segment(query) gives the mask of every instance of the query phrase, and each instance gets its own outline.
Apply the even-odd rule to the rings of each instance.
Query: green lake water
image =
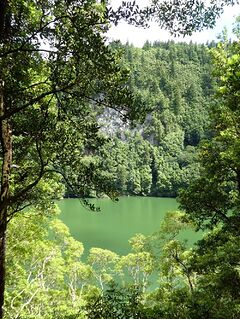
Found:
[[[177,210],[178,205],[175,199],[169,198],[137,197],[121,197],[118,202],[114,202],[108,199],[92,200],[95,204],[101,208],[101,212],[92,212],[83,207],[78,199],[65,199],[59,202],[61,213],[60,217],[69,228],[72,236],[83,243],[85,250],[86,255],[91,247],[97,247],[111,250],[121,255],[127,255],[130,251],[130,246],[127,241],[137,233],[141,233],[145,235],[149,235],[158,230],[162,219],[167,212]],[[196,234],[192,231],[184,231],[183,237],[189,240],[190,244],[194,242],[199,238],[199,234]]]

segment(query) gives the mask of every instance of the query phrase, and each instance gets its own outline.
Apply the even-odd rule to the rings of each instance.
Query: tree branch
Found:
[[[60,93],[58,92],[62,92],[62,91],[73,87],[76,83],[72,83],[65,86],[66,87],[59,88],[55,88],[36,97],[31,99],[30,101],[20,107],[10,110],[9,110],[4,114],[1,116],[0,117],[0,121],[2,121],[20,112],[38,102],[44,98],[50,95]]]
[[[177,253],[177,250],[176,252],[172,254],[172,256],[182,267],[185,275],[186,275],[189,285],[191,291],[192,293],[194,289],[193,286],[191,279],[190,272],[186,265],[183,262],[179,257]]]
[[[8,204],[14,204],[18,199],[22,197],[35,186],[38,184],[46,172],[45,168],[48,164],[49,163],[44,163],[41,152],[40,146],[38,145],[38,141],[36,141],[36,147],[38,154],[40,162],[40,170],[38,174],[38,177],[31,183],[14,195],[9,198]]]

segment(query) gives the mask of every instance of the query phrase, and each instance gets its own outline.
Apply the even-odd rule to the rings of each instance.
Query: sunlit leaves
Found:
[[[101,290],[103,290],[105,286],[106,283],[110,282],[113,278],[112,276],[114,272],[114,266],[118,260],[119,258],[117,254],[113,252],[106,249],[96,248],[92,247],[90,250],[88,258],[88,263],[92,266],[93,270],[93,274],[94,276],[97,280],[100,286]]]

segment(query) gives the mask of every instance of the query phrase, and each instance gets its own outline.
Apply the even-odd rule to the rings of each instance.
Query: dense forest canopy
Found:
[[[0,136],[1,149],[0,238],[0,318],[4,317],[3,310],[6,272],[5,259],[7,229],[10,225],[8,237],[6,308],[5,318],[84,318],[104,318],[113,316],[143,318],[190,318],[221,317],[238,318],[239,293],[234,290],[239,284],[238,230],[239,218],[239,154],[238,135],[239,47],[237,43],[216,49],[216,67],[221,87],[212,126],[213,138],[203,148],[202,162],[195,164],[195,148],[202,137],[209,137],[207,130],[207,116],[212,83],[207,71],[208,57],[203,47],[168,44],[170,55],[161,43],[150,48],[148,43],[141,52],[128,45],[124,62],[117,47],[107,45],[105,35],[111,24],[123,19],[136,25],[146,25],[152,18],[175,34],[187,34],[213,24],[225,5],[231,5],[239,1],[211,1],[206,5],[205,1],[153,1],[149,7],[141,9],[134,3],[124,3],[114,12],[110,3],[91,0],[55,0],[51,1],[19,0],[0,0]],[[133,240],[133,253],[120,259],[112,252],[92,249],[87,266],[79,261],[83,246],[73,240],[64,226],[58,221],[51,222],[55,211],[53,200],[63,195],[62,180],[78,195],[105,194],[112,196],[114,191],[134,194],[175,195],[178,187],[189,183],[188,173],[198,178],[198,165],[201,174],[197,182],[186,193],[182,193],[182,206],[186,210],[189,221],[196,226],[213,230],[199,245],[199,251],[186,251],[184,245],[175,240],[168,241],[161,254],[163,284],[153,295],[145,296],[145,279],[159,261],[149,240],[139,236]],[[127,133],[110,141],[99,127],[99,119],[105,108],[117,111],[123,121],[142,119],[147,110],[149,114],[139,131]],[[110,281],[115,263],[118,274],[126,267],[133,276],[134,289],[112,287],[104,293],[104,282]],[[128,147],[131,151],[130,167],[123,161],[119,174],[105,156],[112,148],[128,157]],[[152,75],[146,84],[138,73],[136,61],[142,73],[146,64]],[[90,274],[99,281],[99,287],[91,286],[84,290]],[[137,155],[144,156],[145,165],[138,163]],[[202,196],[210,189],[208,205]],[[55,240],[49,241],[47,227],[51,230]],[[222,264],[221,256],[231,258],[227,264]],[[194,72],[189,86],[188,71]],[[29,222],[23,213],[28,207]],[[61,292],[69,302],[62,303]],[[17,241],[16,230],[22,231]],[[218,253],[214,254],[209,247],[214,247]],[[161,72],[163,81],[156,80]],[[178,215],[173,218],[177,221],[181,219]],[[212,293],[218,288],[217,297]],[[129,79],[130,68],[134,71]],[[156,69],[151,62],[157,62]],[[207,290],[209,282],[212,289]]]
[[[142,94],[146,102],[152,96],[147,89],[154,87],[152,100],[160,103],[151,104],[152,112],[145,122],[133,130],[127,125],[120,131],[118,118],[110,112],[111,123],[107,120],[109,127],[102,132],[112,137],[94,157],[106,156],[101,168],[109,179],[115,182],[119,192],[123,191],[123,175],[119,174],[130,165],[129,173],[135,170],[143,171],[143,166],[151,162],[151,155],[157,152],[164,157],[167,165],[169,160],[173,167],[182,170],[185,166],[179,166],[177,155],[193,166],[194,171],[186,182],[191,185],[180,194],[180,201],[184,212],[175,212],[167,214],[158,231],[150,236],[137,234],[129,240],[132,249],[128,255],[120,256],[109,250],[92,247],[85,263],[81,258],[84,247],[70,236],[69,229],[59,220],[55,208],[45,207],[45,214],[39,214],[39,208],[29,211],[27,215],[18,214],[10,224],[8,236],[9,246],[7,253],[7,264],[10,270],[7,277],[6,306],[6,318],[16,318],[20,315],[26,318],[71,318],[80,319],[103,318],[169,319],[216,318],[239,319],[239,289],[240,285],[239,262],[239,187],[238,168],[239,164],[238,107],[238,95],[239,77],[235,75],[239,65],[239,44],[228,42],[206,46],[179,44],[171,42],[165,43],[146,44],[143,49],[137,49],[131,46],[121,47],[125,53],[123,63],[134,70],[146,68],[146,76],[140,77],[137,87],[134,72],[128,82],[136,94]],[[201,228],[209,230],[194,248],[189,249],[178,237],[180,231],[187,228]],[[164,63],[160,75],[157,68],[148,69],[156,63],[155,57],[161,54],[167,58],[175,52],[175,69],[183,70],[172,77],[172,63]],[[163,89],[168,86],[171,98],[180,85],[180,98],[182,115]],[[188,128],[191,132],[191,125],[183,125],[185,116],[199,133],[199,139],[183,140]],[[197,97],[197,101],[189,99],[187,104],[186,92],[204,91],[206,94],[191,94]],[[147,190],[153,178],[142,179]],[[149,290],[151,282],[158,280],[158,288]],[[163,127],[159,140],[155,129]],[[180,143],[176,136],[178,131],[182,132]],[[216,82],[210,72],[213,67]],[[151,83],[144,89],[145,80]],[[198,101],[203,111],[198,112]],[[165,124],[169,124],[169,130],[161,123]],[[165,174],[166,185],[169,174]],[[190,84],[185,78],[193,79]],[[163,175],[165,168],[158,171]],[[164,137],[171,132],[171,138]],[[175,147],[178,141],[182,147]],[[167,111],[168,117],[161,116]],[[15,235],[20,239],[16,244]],[[212,94],[218,89],[217,96]],[[125,182],[129,183],[126,173]],[[188,74],[182,71],[191,70]],[[161,74],[165,80],[161,82]],[[129,54],[133,59],[128,60]],[[152,171],[148,170],[150,176]]]
[[[146,43],[142,49],[128,45],[119,47],[124,53],[122,65],[130,70],[131,75],[128,83],[135,97],[145,105],[145,109],[149,110],[145,120],[142,124],[138,124],[132,129],[121,121],[115,112],[110,111],[100,118],[103,132],[112,139],[103,146],[99,154],[102,161],[102,169],[109,174],[113,186],[119,194],[162,196],[176,196],[177,190],[188,185],[190,181],[199,175],[199,167],[195,160],[199,143],[202,139],[210,137],[211,133],[209,127],[209,113],[213,96],[214,81],[211,75],[211,66],[209,48],[216,44],[203,45],[169,42],[165,43]],[[111,46],[115,49],[120,46],[116,43]],[[66,194],[71,196],[71,191]]]

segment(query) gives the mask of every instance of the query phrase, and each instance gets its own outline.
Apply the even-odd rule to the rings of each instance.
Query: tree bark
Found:
[[[9,193],[10,177],[10,173],[12,162],[12,135],[9,120],[6,119],[1,121],[0,125],[1,141],[2,168],[1,177],[0,205],[0,319],[4,318],[3,317],[4,295],[5,285],[5,264],[6,242],[7,214],[10,192]],[[0,115],[4,115],[6,108],[4,102],[4,82],[0,79]]]
[[[6,41],[9,35],[10,31],[10,18],[11,18],[7,11],[8,5],[8,0],[0,0],[0,41],[2,42]]]

